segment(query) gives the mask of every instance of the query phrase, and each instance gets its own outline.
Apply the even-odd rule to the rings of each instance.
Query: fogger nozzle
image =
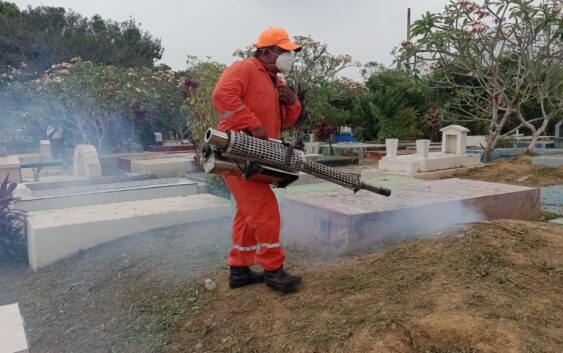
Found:
[[[380,187],[363,182],[361,184],[361,189],[363,189],[372,192],[388,197],[391,195],[391,190],[387,188]]]
[[[229,137],[227,133],[223,132],[210,128],[206,132],[204,141],[208,144],[217,146],[218,148],[225,149],[228,147],[229,143]]]
[[[221,132],[210,128],[206,133],[204,141],[208,144],[214,146],[221,151],[223,157],[235,160],[248,161],[267,166],[295,173],[301,171],[327,181],[343,186],[356,192],[362,189],[385,196],[390,196],[391,192],[389,189],[368,184],[362,181],[359,174],[344,172],[313,161],[306,160],[304,153],[302,151],[294,149],[292,145],[273,140],[263,140],[253,137],[241,132],[230,131],[228,132]]]

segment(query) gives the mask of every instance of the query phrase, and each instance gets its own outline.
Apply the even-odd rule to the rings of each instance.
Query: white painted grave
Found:
[[[442,129],[442,152],[429,152],[430,140],[416,140],[417,152],[415,155],[405,155],[397,156],[395,140],[391,139],[386,140],[387,154],[379,163],[379,169],[383,171],[407,173],[411,174],[472,166],[481,164],[479,154],[466,154],[466,148],[467,134],[470,130],[458,125],[452,125]]]
[[[451,154],[462,155],[466,153],[467,134],[470,130],[466,128],[459,125],[450,125],[439,130],[442,132],[442,153]]]
[[[28,353],[29,349],[26,337],[23,319],[20,312],[19,306],[17,303],[8,305],[0,306],[0,353]]]
[[[231,216],[231,206],[229,201],[209,194],[198,194],[181,197],[176,197],[106,204],[33,212],[27,220],[28,232],[28,254],[30,266],[36,270],[89,248],[130,235],[154,229],[199,221],[206,221]]]

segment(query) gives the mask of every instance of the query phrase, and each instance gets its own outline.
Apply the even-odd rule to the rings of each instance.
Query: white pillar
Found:
[[[397,156],[398,142],[400,141],[397,139],[387,139],[385,140],[386,146],[386,155],[389,156]]]
[[[416,150],[417,156],[424,158],[428,158],[429,154],[430,142],[430,140],[426,140],[420,139],[422,140],[416,140]]]
[[[52,159],[51,148],[51,144],[49,140],[40,140],[40,159],[43,160],[48,160]]]

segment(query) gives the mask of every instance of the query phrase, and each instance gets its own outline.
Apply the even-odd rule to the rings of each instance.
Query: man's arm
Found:
[[[278,88],[279,93],[283,119],[282,124],[282,128],[288,128],[295,124],[299,117],[301,112],[301,105],[297,98],[291,89],[289,88],[280,80]]]
[[[213,95],[213,99],[214,105],[219,114],[221,129],[239,131],[243,130],[254,131],[263,127],[259,119],[243,102],[241,97],[246,93],[251,77],[252,73],[250,68],[246,62],[238,62],[225,70],[215,88]]]

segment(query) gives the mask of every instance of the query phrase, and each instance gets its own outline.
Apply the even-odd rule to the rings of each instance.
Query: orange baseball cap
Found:
[[[262,32],[259,37],[258,42],[254,44],[254,48],[262,48],[270,46],[277,46],[283,49],[290,51],[297,51],[301,50],[301,46],[291,41],[287,32],[283,28],[279,27],[270,27]]]

